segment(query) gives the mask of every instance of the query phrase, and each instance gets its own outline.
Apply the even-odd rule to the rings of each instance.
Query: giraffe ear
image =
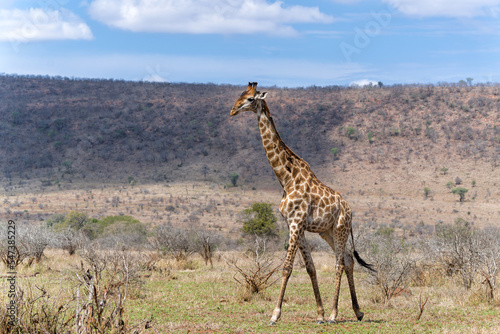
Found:
[[[267,92],[257,92],[257,94],[256,98],[258,99],[262,99],[262,100],[266,98],[267,94]]]

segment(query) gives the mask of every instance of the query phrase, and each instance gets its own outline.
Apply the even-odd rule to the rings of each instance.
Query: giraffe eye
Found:
[[[249,97],[247,100],[250,102],[253,102],[255,99],[253,97]]]

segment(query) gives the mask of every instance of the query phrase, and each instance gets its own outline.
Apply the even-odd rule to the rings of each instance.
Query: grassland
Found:
[[[500,301],[486,302],[483,288],[475,285],[470,291],[458,287],[452,279],[445,279],[439,275],[428,277],[425,283],[409,287],[405,292],[386,303],[382,302],[376,287],[367,284],[365,271],[357,270],[355,276],[359,300],[366,317],[360,322],[356,321],[350,305],[350,299],[345,279],[341,290],[339,318],[338,323],[317,325],[315,321],[316,313],[310,280],[304,268],[298,262],[289,284],[283,308],[282,318],[275,327],[268,324],[280,284],[275,284],[262,293],[251,296],[232,279],[235,273],[221,258],[240,255],[236,253],[218,253],[213,268],[205,267],[200,259],[192,257],[187,264],[164,259],[153,271],[141,272],[141,284],[130,288],[128,298],[125,304],[125,315],[129,328],[144,333],[328,333],[332,332],[347,333],[499,333]],[[20,268],[18,274],[18,284],[26,293],[29,287],[36,293],[40,287],[61,303],[74,299],[75,283],[75,271],[81,260],[78,255],[72,256],[53,250],[46,253],[47,257],[43,262],[29,268]],[[314,253],[320,287],[327,314],[331,310],[332,300],[334,258],[330,253]],[[430,298],[419,321],[415,320],[419,313],[419,300],[422,296]],[[6,301],[5,281],[3,280],[1,300]],[[151,328],[144,329],[146,320]],[[282,253],[277,253],[275,258],[282,257]]]

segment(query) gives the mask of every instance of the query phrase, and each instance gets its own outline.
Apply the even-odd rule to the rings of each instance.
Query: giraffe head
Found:
[[[247,89],[242,93],[235,103],[231,110],[230,115],[233,116],[237,115],[240,111],[252,111],[257,114],[259,104],[266,96],[268,92],[261,92],[257,91],[257,82],[249,82]]]

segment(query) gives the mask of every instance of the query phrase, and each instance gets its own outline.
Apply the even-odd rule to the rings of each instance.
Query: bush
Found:
[[[189,256],[195,252],[191,243],[189,233],[186,229],[175,228],[170,225],[164,224],[155,229],[149,241],[152,246],[159,254],[166,255],[170,255],[176,259],[176,261],[181,261],[186,260]]]
[[[237,182],[239,178],[239,175],[235,173],[231,173],[230,176],[230,180],[233,187],[236,187],[237,186]]]
[[[84,213],[79,212],[75,211],[70,211],[66,216],[60,214],[54,215],[47,221],[47,227],[53,227],[56,231],[60,231],[70,229],[75,230],[79,230],[85,226],[89,221],[89,217]]]
[[[460,196],[459,201],[462,202],[464,201],[465,197],[465,193],[469,192],[468,191],[468,189],[462,187],[459,187],[452,189],[452,191],[453,194],[458,194]]]
[[[262,237],[276,237],[278,228],[277,225],[277,218],[274,213],[272,207],[271,203],[255,202],[251,207],[244,210],[243,213],[244,218],[243,222],[243,226],[241,230],[244,235],[254,235]]]
[[[251,295],[259,293],[263,291],[272,285],[282,277],[277,274],[282,265],[282,261],[277,260],[278,264],[276,265],[276,260],[269,255],[266,248],[266,240],[258,237],[255,237],[254,247],[243,254],[249,261],[246,265],[238,265],[238,259],[225,259],[226,263],[235,269],[236,273],[233,278],[239,284],[245,289],[245,299],[249,300]]]
[[[394,236],[393,229],[387,228],[382,228],[369,238],[368,251],[368,256],[372,264],[375,271],[369,271],[370,276],[368,282],[378,287],[385,302],[389,301],[397,292],[406,289],[415,277],[417,260],[412,256],[413,252],[413,246],[403,239],[400,239]]]
[[[146,228],[142,223],[133,217],[124,215],[108,216],[100,220],[93,218],[89,218],[86,214],[75,211],[71,211],[66,216],[62,215],[53,215],[47,222],[47,226],[52,227],[55,231],[59,233],[59,247],[66,249],[71,253],[81,246],[81,242],[86,238],[92,240],[100,238],[106,239],[112,243],[142,244],[146,239]],[[75,242],[80,244],[80,246],[74,245]]]
[[[200,254],[204,260],[206,267],[209,262],[212,268],[213,266],[212,258],[214,252],[217,248],[222,242],[223,238],[219,235],[215,233],[205,230],[192,232],[190,237],[192,246],[194,251]]]
[[[479,244],[477,240],[477,230],[473,228],[468,222],[458,217],[454,225],[436,225],[436,236],[433,247],[431,247],[434,251],[443,272],[447,276],[459,275],[465,288],[470,290],[480,264],[479,249]]]

